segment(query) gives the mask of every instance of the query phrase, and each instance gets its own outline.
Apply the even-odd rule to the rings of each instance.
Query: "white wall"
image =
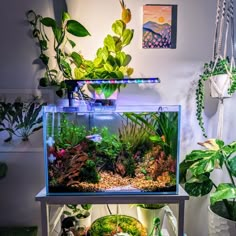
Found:
[[[131,45],[127,47],[127,51],[132,55],[131,65],[134,69],[133,77],[151,77],[156,76],[161,79],[161,84],[132,89],[127,88],[122,91],[120,97],[120,103],[125,103],[129,94],[136,98],[158,104],[182,104],[181,143],[181,161],[186,153],[197,147],[197,142],[203,140],[195,116],[195,94],[196,83],[203,63],[211,59],[216,5],[216,0],[168,0],[148,0],[125,0],[127,6],[131,9],[133,17],[130,27],[134,28],[135,34]],[[25,21],[24,14],[26,10],[33,9],[42,14],[52,16],[53,12],[52,6],[55,1],[43,0],[39,1],[33,0],[11,0],[1,3],[0,14],[2,32],[0,48],[1,55],[0,60],[0,89],[13,88],[36,88],[40,72],[37,65],[32,65],[33,60],[38,56],[38,51],[33,40],[29,36],[29,26]],[[0,160],[6,161],[9,166],[9,173],[6,179],[0,182],[1,190],[0,213],[0,225],[12,225],[39,224],[40,220],[39,204],[34,201],[34,196],[42,187],[44,183],[43,170],[43,158],[42,153],[0,153]],[[103,0],[67,0],[68,10],[72,16],[86,26],[92,36],[79,39],[79,48],[85,56],[93,58],[97,48],[102,45],[102,41],[106,34],[110,31],[111,23],[120,17],[120,10],[119,1]],[[141,49],[142,31],[142,6],[149,3],[165,3],[178,5],[177,49]],[[207,197],[199,199],[192,199],[187,203],[185,228],[189,236],[207,235]],[[235,129],[236,124],[231,107],[235,101],[235,97],[226,101],[224,138],[227,142],[235,139],[234,133],[229,131]],[[206,125],[210,136],[214,137],[216,133],[217,104],[215,100],[209,98],[206,105]]]

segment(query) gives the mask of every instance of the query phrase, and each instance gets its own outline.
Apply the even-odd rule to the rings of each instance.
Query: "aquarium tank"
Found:
[[[114,110],[100,110],[78,109],[71,107],[59,107],[53,105],[44,107],[43,119],[44,125],[44,148],[46,180],[46,189],[48,195],[58,195],[107,194],[178,194],[178,166],[180,119],[180,106],[157,106],[153,105],[131,106],[122,106],[118,107]]]

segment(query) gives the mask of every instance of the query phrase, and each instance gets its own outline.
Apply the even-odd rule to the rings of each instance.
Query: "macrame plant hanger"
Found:
[[[234,54],[234,27],[233,4],[233,0],[217,0],[216,24],[214,41],[213,46],[213,58],[214,64],[213,71],[215,67],[218,60],[222,59],[227,57],[227,49],[229,46],[231,50],[230,53],[231,54],[230,61],[230,69],[231,70],[227,71],[228,75],[228,81],[226,80],[223,87],[219,88],[213,79],[214,78],[210,78],[210,82],[216,91],[218,95],[219,104],[218,109],[218,119],[217,134],[217,138],[222,139],[223,134],[224,108],[224,93],[227,84],[231,83],[231,78],[230,80],[232,69],[235,65]],[[230,40],[228,39],[230,35]]]

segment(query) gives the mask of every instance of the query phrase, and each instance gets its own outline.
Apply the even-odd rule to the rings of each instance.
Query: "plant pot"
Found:
[[[99,94],[94,91],[92,94],[93,98],[93,102],[90,103],[92,109],[95,110],[115,110],[116,108],[116,103],[119,92],[118,89],[112,94],[112,95],[106,98],[105,97],[104,93]]]
[[[145,228],[147,232],[148,236],[151,232],[153,227],[153,221],[156,217],[160,218],[161,223],[160,226],[162,228],[163,221],[165,213],[165,211],[164,207],[163,207],[159,209],[150,209],[139,207],[137,207],[137,213],[138,219],[142,224]]]
[[[208,235],[211,236],[234,236],[236,231],[236,221],[233,221],[220,216],[213,212],[210,206],[208,208]]]
[[[232,96],[228,94],[228,90],[231,84],[231,80],[229,75],[227,74],[223,74],[219,75],[212,76],[209,78],[210,84],[210,89],[211,97],[214,98],[228,98]]]
[[[81,228],[83,227],[88,229],[91,225],[92,222],[91,217],[91,212],[88,217],[84,218],[78,218],[80,219],[76,218],[77,224],[76,222],[76,227],[81,227]]]

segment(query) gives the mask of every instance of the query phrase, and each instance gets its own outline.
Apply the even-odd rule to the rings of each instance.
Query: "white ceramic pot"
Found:
[[[229,220],[218,215],[213,212],[209,205],[208,210],[208,235],[211,236],[235,236],[236,234],[236,221]]]
[[[161,224],[161,229],[162,227],[163,221],[165,213],[165,211],[164,207],[159,209],[148,209],[140,207],[137,207],[137,213],[138,219],[142,224],[145,228],[149,236],[150,232],[151,233],[153,226],[153,221],[156,217],[160,218]]]
[[[220,75],[212,76],[209,78],[210,84],[211,97],[213,98],[217,98],[221,97],[224,98],[228,98],[232,96],[228,94],[228,88],[229,88],[231,84],[231,80],[228,74],[222,74]]]
[[[91,225],[92,221],[91,220],[91,212],[88,217],[84,218],[76,219],[77,221],[76,226],[78,227],[82,227],[88,229]]]

